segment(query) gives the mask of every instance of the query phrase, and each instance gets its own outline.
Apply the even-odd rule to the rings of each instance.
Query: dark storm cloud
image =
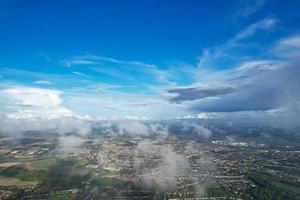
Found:
[[[229,86],[194,86],[189,87],[181,87],[170,89],[166,92],[170,93],[174,93],[177,95],[175,96],[170,98],[169,101],[179,103],[183,101],[191,101],[204,98],[233,93],[236,92],[236,88]]]

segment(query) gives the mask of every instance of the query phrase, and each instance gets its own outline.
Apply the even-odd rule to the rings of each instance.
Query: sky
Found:
[[[9,118],[19,119],[28,118],[44,118],[51,119],[65,117],[108,119],[156,120],[165,119],[187,119],[191,118],[208,119],[218,118],[225,119],[239,119],[268,120],[277,123],[277,118],[286,123],[299,124],[300,110],[300,1],[264,0],[197,1],[151,0],[70,1],[58,0],[45,1],[28,0],[0,0],[0,114]]]

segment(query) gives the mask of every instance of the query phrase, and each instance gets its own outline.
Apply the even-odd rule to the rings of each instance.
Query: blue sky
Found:
[[[111,119],[129,118],[134,119],[210,118],[219,117],[272,117],[279,115],[290,117],[299,114],[299,76],[298,58],[300,51],[300,1],[267,0],[239,1],[140,1],[136,0],[120,1],[55,1],[29,1],[0,0],[0,7],[0,102],[3,106],[0,113],[12,117],[38,117],[42,116],[57,117],[74,115],[79,116],[87,115]]]

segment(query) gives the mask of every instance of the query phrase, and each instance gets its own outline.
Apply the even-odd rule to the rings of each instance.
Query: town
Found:
[[[110,137],[94,135],[87,139],[77,148],[66,154],[62,154],[57,147],[56,135],[44,137],[33,134],[19,139],[2,136],[0,140],[1,146],[0,153],[0,199],[29,199],[165,199],[257,199],[266,194],[274,198],[283,198],[298,199],[300,192],[299,188],[300,180],[300,149],[297,136],[293,137],[294,142],[276,142],[276,138],[272,139],[268,138],[268,142],[264,143],[263,139],[243,138],[235,139],[218,135],[207,139],[200,137],[193,140],[188,136],[171,136],[164,138],[151,136],[147,137]]]

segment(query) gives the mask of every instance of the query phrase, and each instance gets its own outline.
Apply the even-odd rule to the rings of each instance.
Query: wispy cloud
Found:
[[[228,41],[228,45],[229,44],[235,43],[243,39],[248,38],[252,36],[256,33],[261,30],[265,30],[264,31],[272,29],[276,24],[278,22],[273,18],[266,18],[262,20],[252,24],[247,27],[243,30],[237,34],[236,35],[235,37]]]
[[[83,86],[90,83],[89,77],[84,75],[85,74],[72,73],[60,74],[39,72],[26,70],[23,70],[15,68],[0,68],[0,74],[2,74],[7,77],[8,77],[12,80],[16,80],[21,79],[26,76],[27,81],[30,81],[36,85],[40,85],[49,88],[53,88],[58,86],[60,87],[69,88],[77,86]],[[0,85],[5,85],[5,83],[9,81],[9,80],[10,79],[6,78]],[[20,85],[21,83],[15,83],[16,85]],[[23,83],[25,85],[31,85],[27,83]]]
[[[118,64],[135,66],[144,67],[155,67],[155,65],[150,64],[139,61],[130,61],[122,60],[110,57],[106,57],[97,55],[93,55],[87,54],[88,55],[83,55],[71,56],[71,58],[65,60],[61,60],[60,63],[66,66],[70,67],[74,65],[96,64],[99,64],[103,62],[106,62]]]
[[[101,61],[114,63],[119,64],[128,65],[148,67],[155,67],[155,65],[146,63],[139,61],[134,60],[132,61],[122,60],[110,57],[106,57],[97,55],[91,55],[89,54],[85,55],[73,56],[72,59],[66,61],[70,61],[71,64],[73,64],[73,62],[79,61],[96,62],[98,61],[99,62]]]
[[[46,85],[50,85],[54,84],[50,81],[46,80],[37,80],[39,81],[35,81],[34,84]]]
[[[73,72],[72,73],[72,74],[85,78],[90,78],[92,77],[84,73],[75,71]]]
[[[246,0],[241,2],[243,2],[243,4],[240,9],[236,15],[236,17],[247,17],[255,13],[259,10],[265,5],[266,1],[267,0],[254,0],[252,1]]]
[[[278,56],[288,58],[295,58],[299,57],[300,53],[300,35],[291,35],[293,36],[286,37],[277,42],[271,50],[271,53],[274,54],[274,53]]]
[[[53,60],[47,53],[43,52],[42,52],[38,55],[43,58],[49,62],[52,62]]]
[[[90,60],[78,59],[73,59],[71,60],[65,60],[61,61],[61,64],[67,67],[71,67],[75,65],[89,65],[98,63]]]
[[[202,69],[211,67],[212,68],[220,63],[220,61],[225,62],[228,60],[239,61],[246,55],[241,53],[250,46],[244,40],[248,39],[255,35],[260,31],[268,31],[272,29],[276,26],[277,22],[275,18],[268,17],[261,20],[251,24],[239,32],[232,38],[227,41],[222,45],[211,48],[208,48],[204,50],[202,55],[199,58],[198,64],[198,68]]]
[[[155,79],[163,82],[167,82],[171,75],[166,71],[159,69],[156,65],[143,62],[134,60],[123,60],[110,57],[106,57],[97,55],[92,55],[89,54],[85,55],[72,56],[70,59],[63,60],[59,62],[63,65],[69,67],[76,65],[91,65],[91,68],[95,71],[113,76],[119,78],[123,77],[124,78],[128,78],[128,74],[125,73],[129,71],[132,73],[136,72],[151,75]],[[110,64],[114,64],[113,68]],[[132,76],[135,78],[137,76]]]

